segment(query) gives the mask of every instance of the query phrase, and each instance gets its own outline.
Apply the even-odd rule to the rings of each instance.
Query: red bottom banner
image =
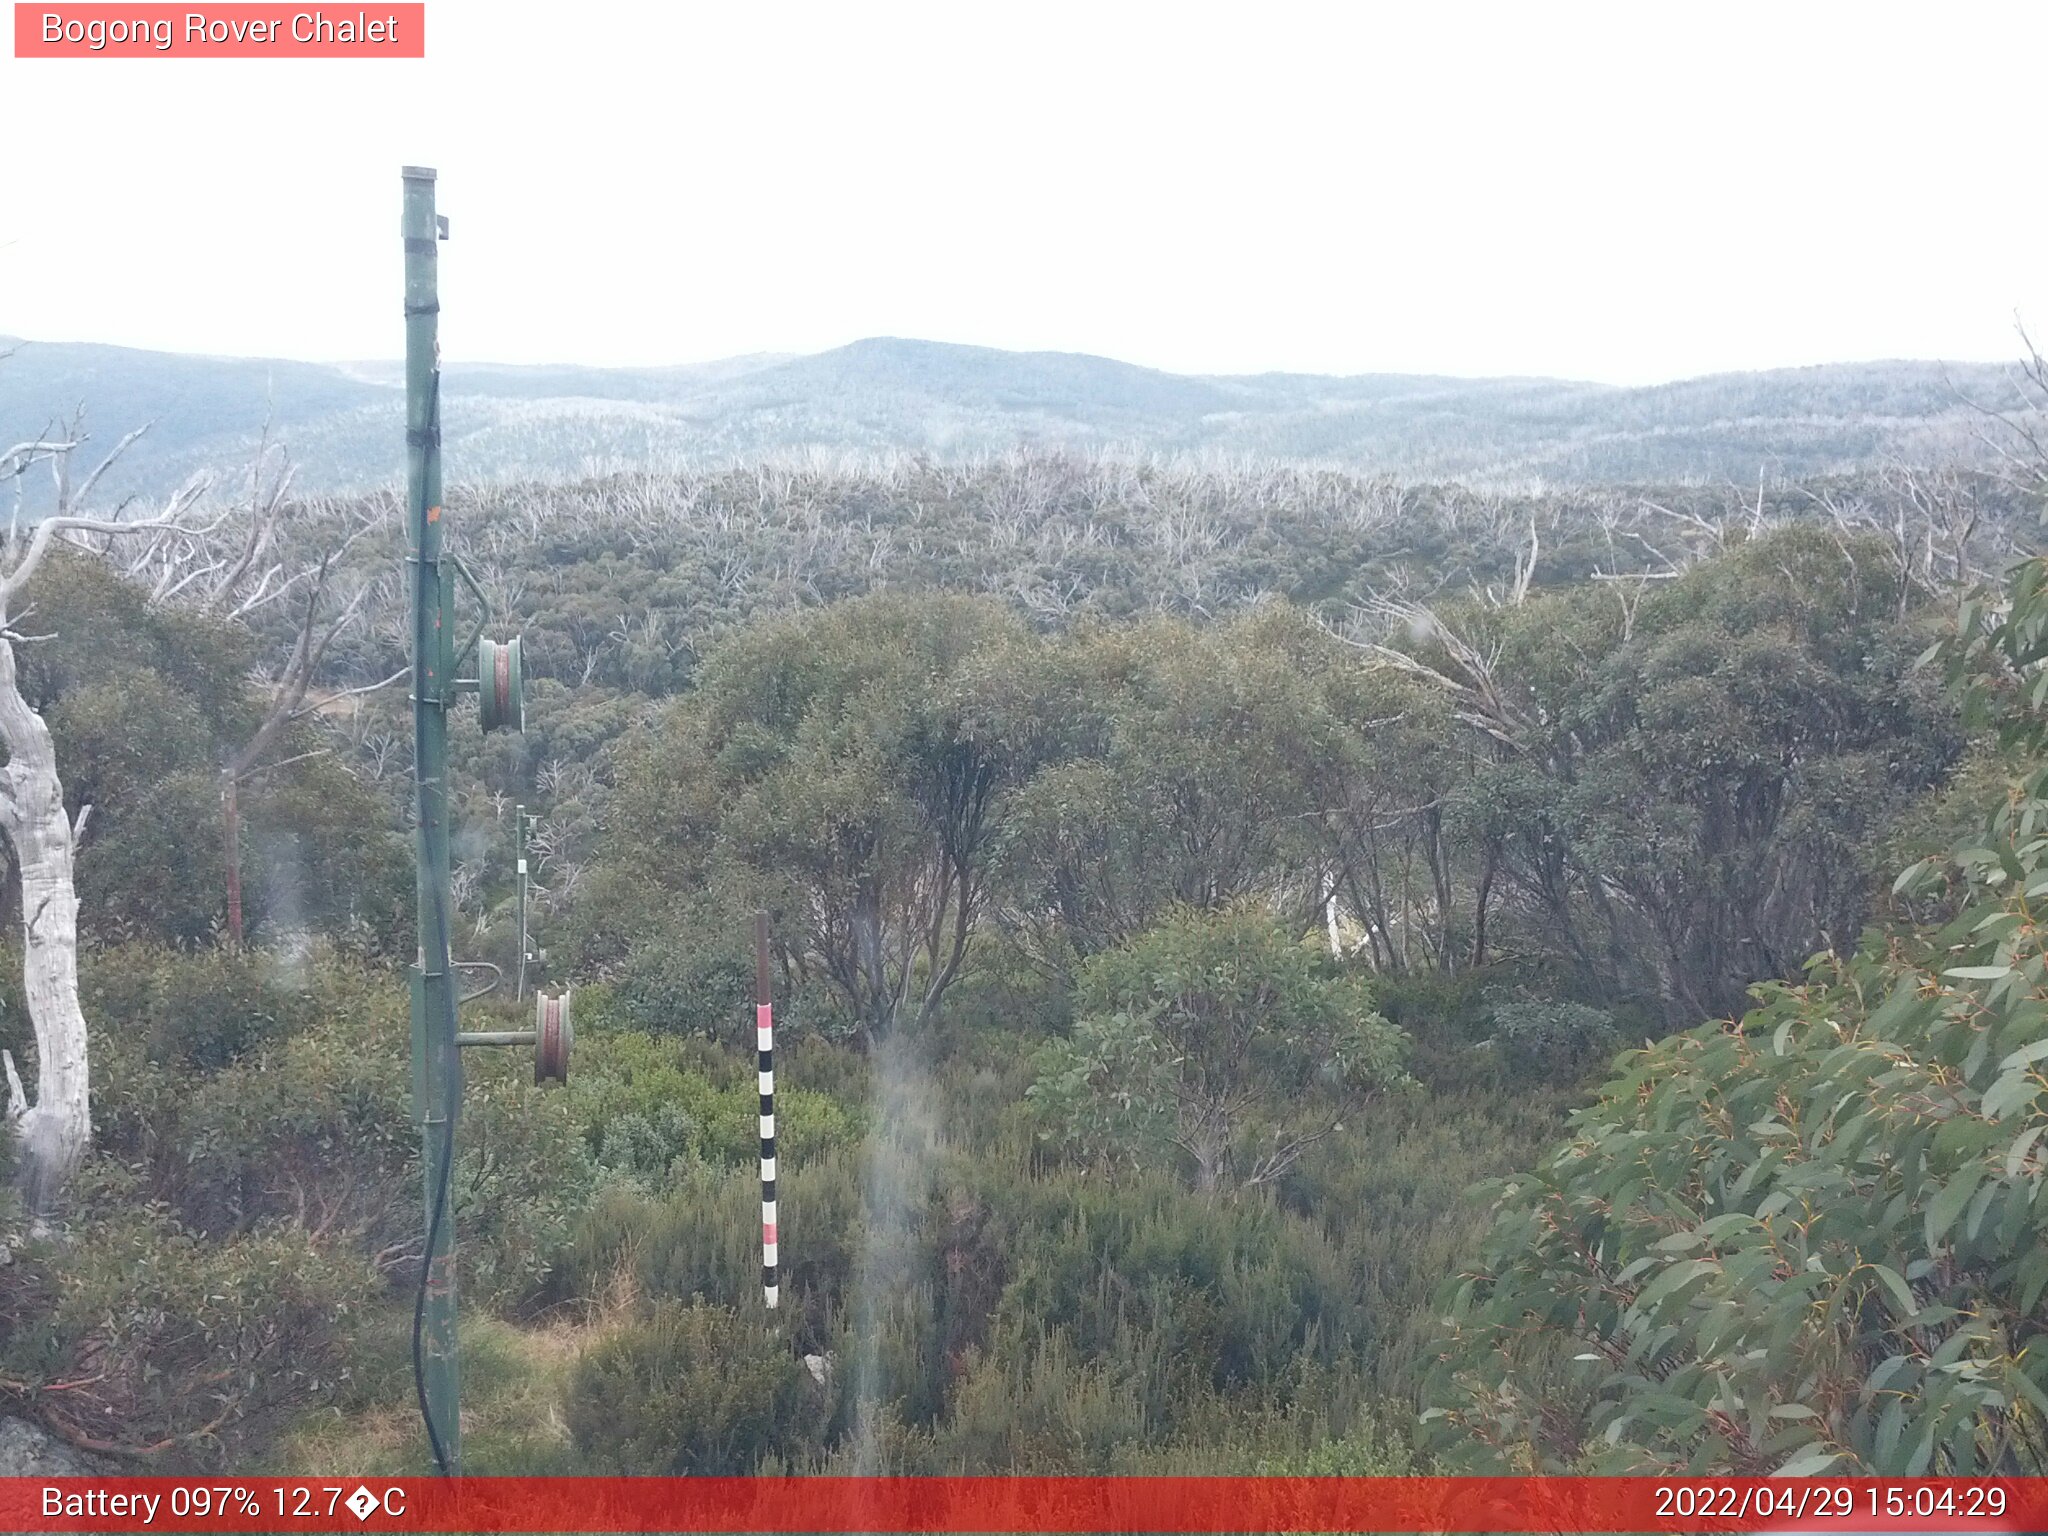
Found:
[[[730,1532],[734,1533],[1773,1532],[2048,1532],[2048,1479],[1443,1478],[1235,1477],[339,1478],[243,1478],[206,1481],[184,1478],[0,1479],[0,1530],[12,1532]]]

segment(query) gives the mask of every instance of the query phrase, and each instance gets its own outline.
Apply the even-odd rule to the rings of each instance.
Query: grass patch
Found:
[[[583,1349],[609,1325],[605,1314],[577,1317],[566,1313],[527,1327],[488,1315],[472,1314],[461,1323],[463,1472],[473,1475],[555,1475],[579,1471],[562,1408],[565,1391]],[[410,1357],[410,1308],[404,1306],[362,1333],[366,1361],[355,1390],[345,1401],[308,1419],[284,1444],[277,1473],[285,1476],[416,1475],[432,1469],[414,1390]]]

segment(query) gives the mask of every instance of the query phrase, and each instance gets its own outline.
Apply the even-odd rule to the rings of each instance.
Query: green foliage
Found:
[[[1415,1385],[1426,1301],[1441,1275],[1461,1261],[1482,1223],[1457,1195],[1475,1177],[1524,1164],[1555,1130],[1557,1109],[1540,1094],[1413,1103],[1398,1095],[1315,1145],[1264,1197],[1203,1195],[1162,1169],[1103,1178],[1081,1168],[1035,1166],[1031,1138],[1007,1139],[973,1123],[985,1076],[1017,1092],[1029,1043],[986,1033],[936,1057],[935,1078],[920,1090],[943,1126],[941,1145],[923,1150],[900,1116],[877,1114],[878,1139],[781,1164],[782,1325],[792,1351],[828,1358],[841,1416],[817,1452],[816,1469],[1202,1471],[1227,1463],[1249,1473],[1267,1455],[1302,1453],[1349,1432],[1368,1401],[1406,1398]],[[757,1182],[751,1165],[724,1167],[683,1158],[661,1182],[613,1183],[591,1201],[550,1293],[759,1308]],[[826,1049],[812,1041],[791,1070],[836,1092],[867,1093],[801,1057]]]
[[[830,1399],[762,1318],[703,1302],[660,1304],[646,1318],[623,1325],[583,1359],[568,1393],[567,1412],[572,1434],[592,1467],[609,1471],[669,1475],[746,1475],[762,1471],[771,1457],[785,1462],[803,1457],[820,1442],[831,1411]]]
[[[222,1236],[283,1219],[318,1236],[355,1236],[373,1251],[400,1238],[407,1204],[417,1199],[402,991],[395,976],[376,982],[332,955],[291,966],[262,953],[188,955],[138,945],[90,956],[83,978],[94,1066],[94,1113],[98,1145],[143,1176],[150,1194],[193,1230]],[[157,1027],[139,1031],[120,1022],[128,1017]]]
[[[1343,1358],[1360,1323],[1354,1286],[1339,1250],[1314,1223],[1255,1201],[1207,1202],[1154,1175],[1119,1182],[1066,1179],[987,1193],[994,1230],[980,1234],[982,1244],[1000,1242],[1007,1274],[991,1327],[992,1349],[999,1354],[1028,1356],[1062,1333],[1082,1359],[1109,1362],[1134,1375],[1148,1422],[1175,1423],[1193,1397],[1218,1392],[1279,1390],[1306,1356],[1327,1365]]]
[[[1028,1469],[1036,1473],[1103,1474],[1116,1470],[1121,1460],[1156,1439],[1160,1428],[1147,1420],[1141,1383],[1112,1363],[1086,1358],[1061,1331],[1055,1330],[1036,1349],[1005,1359],[970,1355],[953,1390],[950,1411],[942,1423],[895,1434],[888,1464],[921,1473],[1001,1475]]]
[[[1211,910],[1255,895],[1271,897],[1305,888],[1319,846],[1310,828],[1327,802],[1332,783],[1360,761],[1361,745],[1321,683],[1344,649],[1293,613],[1273,609],[1220,628],[1159,619],[1122,629],[1086,628],[1049,646],[1030,664],[1022,688],[1037,693],[1045,763],[1005,806],[998,842],[1011,930],[1041,962],[1058,970],[1068,955],[1086,956],[1132,939],[1177,904]]]
[[[1605,1063],[1619,1047],[1620,1039],[1609,1013],[1575,1002],[1544,1003],[1522,1001],[1497,1004],[1491,1010],[1494,1042],[1504,1068],[1516,1081],[1579,1082],[1593,1069]]]
[[[716,653],[692,696],[641,754],[616,818],[615,856],[642,906],[712,882],[774,909],[797,975],[814,971],[837,990],[866,1039],[885,1038],[901,1016],[928,1023],[962,963],[983,902],[990,802],[1009,766],[1002,655],[1019,628],[997,605],[954,598],[911,601],[880,597],[755,626]],[[748,904],[735,903],[718,912],[729,933]],[[716,952],[729,954],[730,936],[713,940]]]
[[[474,1300],[514,1309],[542,1294],[596,1183],[597,1170],[568,1097],[558,1089],[534,1084],[530,1057],[510,1051],[492,1051],[466,1064],[465,1100],[453,1178],[454,1214],[463,1243],[463,1283]],[[417,1205],[406,1213],[417,1221]]]
[[[1447,1290],[1452,1329],[1433,1407],[1446,1454],[1613,1468],[1965,1475],[2048,1470],[2048,1381],[2038,1306],[2048,1283],[2048,1242],[2039,1205],[2048,1082],[2048,958],[2032,905],[2048,884],[2048,769],[2035,768],[1948,858],[1963,894],[1961,909],[1940,926],[1873,935],[1855,955],[1817,959],[1804,986],[1770,985],[1739,1025],[1707,1025],[1631,1056],[1537,1174],[1505,1180],[1483,1264]],[[2016,575],[2005,610],[1987,625],[1973,608],[1947,652],[1980,713],[2001,720],[2011,746],[2038,751],[2048,600],[2034,561]],[[1586,1412],[1567,1415],[1532,1389],[1548,1339],[1574,1339],[1594,1398]],[[1898,885],[1907,894],[1939,873],[1932,863],[1909,868]]]
[[[379,958],[408,957],[414,944],[412,850],[388,804],[331,756],[317,755],[276,771],[261,773],[242,787],[244,897],[251,939],[290,941],[308,930]],[[320,752],[302,737],[300,751]]]
[[[183,1229],[117,1168],[95,1163],[79,1178],[77,1234],[65,1242],[32,1242],[0,1271],[0,1399],[35,1413],[82,1444],[133,1454],[168,1454],[171,1464],[219,1465],[268,1442],[289,1419],[335,1396],[350,1372],[353,1332],[372,1305],[377,1288],[364,1260],[320,1250],[301,1232],[270,1230],[216,1243]]]
[[[1973,725],[1994,727],[2003,745],[2038,758],[2048,753],[2048,620],[2048,562],[2037,556],[2015,565],[2003,593],[1975,592],[1962,602],[1953,635],[1944,636],[1922,659],[1942,664],[1949,688],[1963,692],[1966,719]]]
[[[2027,1348],[2048,1254],[2033,1207],[2032,1147],[2040,1132],[2024,1061],[2043,1009],[2024,982],[1991,1003],[1947,962],[1979,955],[1935,952],[1916,966],[1874,949],[1775,995],[1734,1029],[1709,1025],[1637,1054],[1535,1176],[1507,1180],[1484,1264],[1446,1300],[1457,1321],[1450,1356],[1465,1374],[1442,1381],[1446,1455],[1491,1446],[1510,1456],[1531,1439],[1543,1464],[1752,1470],[1794,1465],[1908,1474],[2040,1468],[2042,1380]],[[1588,1419],[1559,1425],[1514,1369],[1527,1352],[1560,1335],[1577,1341],[1601,1399]]]
[[[1369,991],[1356,979],[1326,974],[1317,954],[1256,910],[1234,909],[1220,913],[1181,911],[1150,932],[1089,962],[1078,984],[1079,1019],[1070,1038],[1047,1045],[1038,1079],[1030,1090],[1052,1135],[1088,1152],[1146,1163],[1183,1162],[1204,1191],[1234,1184],[1255,1187],[1276,1178],[1373,1090],[1410,1086],[1400,1064],[1406,1037],[1371,1010]]]
[[[277,956],[253,950],[180,953],[145,944],[131,944],[87,952],[82,961],[81,1000],[88,1017],[115,1021],[152,1064],[203,1071],[221,1068],[250,1049],[305,1028],[322,1008],[316,981],[308,966],[283,962]]]
[[[1283,1208],[1320,1227],[1337,1250],[1359,1302],[1348,1344],[1376,1401],[1410,1403],[1433,1360],[1436,1322],[1431,1304],[1445,1277],[1468,1265],[1486,1228],[1486,1213],[1464,1195],[1475,1182],[1530,1166],[1555,1139],[1572,1099],[1558,1091],[1527,1084],[1511,1095],[1491,1088],[1390,1100],[1372,1114],[1354,1121],[1306,1154],[1275,1191]]]
[[[551,1299],[606,1295],[617,1284],[633,1295],[688,1301],[696,1297],[729,1308],[759,1307],[761,1292],[759,1172],[685,1162],[672,1167],[667,1184],[656,1194],[635,1181],[613,1180],[602,1184],[577,1222],[550,1292]],[[793,1336],[816,1348],[828,1348],[837,1330],[837,1316],[858,1260],[863,1227],[862,1169],[858,1160],[842,1153],[778,1170],[779,1224],[790,1235],[783,1263],[784,1309]]]
[[[461,510],[465,534],[529,605],[533,729],[516,741],[455,730],[467,952],[509,959],[510,803],[544,810],[535,916],[554,978],[577,981],[579,1046],[568,1091],[537,1091],[521,1053],[470,1052],[455,1208],[479,1400],[527,1397],[492,1469],[747,1470],[1406,1471],[1405,1410],[1433,1356],[1438,1283],[1469,1273],[1431,1419],[1445,1458],[1767,1469],[1843,1447],[1835,1468],[2034,1464],[2041,1382],[2030,1370],[2038,1237],[2011,1192],[2039,1175],[2031,1067],[2031,918],[2039,785],[2019,787],[1992,839],[1896,894],[1893,911],[1980,924],[1828,960],[1749,1019],[1636,1054],[1560,1152],[1488,1210],[1456,1198],[1471,1179],[1529,1167],[1614,1045],[1692,1023],[1849,941],[1873,909],[1872,869],[1956,817],[1954,718],[1909,664],[1927,640],[1926,572],[1868,536],[1796,527],[1686,547],[1636,505],[1285,475],[1257,484],[1030,459],[984,471],[705,476],[673,519],[652,480],[568,488],[541,510],[503,492]],[[403,693],[366,696],[350,742],[244,786],[245,863],[258,947],[220,952],[219,757],[250,721],[246,671],[263,642],[151,610],[89,562],[60,562],[64,642],[22,652],[93,819],[82,858],[98,1148],[87,1219],[106,1224],[98,1333],[59,1304],[72,1280],[56,1247],[15,1266],[7,1345],[20,1369],[79,1370],[109,1348],[179,1362],[186,1336],[120,1320],[152,1313],[242,1329],[269,1274],[310,1373],[215,1433],[227,1440],[322,1403],[411,1436],[404,1340],[420,1225],[403,981],[377,957],[411,948],[400,816]],[[775,914],[784,1307],[774,1335],[761,1325],[749,913]],[[2007,698],[2039,701],[2040,636],[1985,608],[1965,627]],[[1635,537],[1689,569],[1633,589],[1578,582]],[[346,1318],[365,1377],[337,1385],[317,1304],[361,1281]],[[336,676],[364,682],[399,664],[375,622],[336,643]],[[120,1403],[212,1455],[171,1387]],[[1415,571],[1461,598],[1429,612],[1370,600]],[[1696,488],[1666,496],[1677,523],[1726,510]],[[1958,782],[1993,784],[2029,742],[2017,738]],[[0,1045],[24,1046],[15,989],[0,984]],[[1524,591],[1517,560],[1539,522],[1544,564]],[[486,1001],[478,1028],[528,1022]]]
[[[754,978],[750,925],[732,920],[745,905],[710,900],[689,902],[675,920],[674,929],[687,936],[687,943],[651,942],[632,947],[615,970],[613,1009],[622,1026],[654,1034],[697,1033],[712,1035],[750,1017]]]
[[[1280,603],[1216,626],[1163,618],[1028,637],[993,604],[884,595],[744,627],[708,655],[691,696],[629,747],[608,843],[573,924],[583,961],[605,967],[635,1028],[698,1029],[746,1005],[745,909],[764,903],[776,912],[793,1018],[877,1039],[906,1007],[929,1023],[993,920],[1009,949],[1049,978],[1140,934],[1176,904],[1210,911],[1250,899],[1303,926],[1322,922],[1384,974],[1478,969],[1507,952],[1607,1011],[1655,1009],[1660,1029],[1740,1006],[1751,982],[1793,974],[1814,950],[1846,947],[1872,910],[1873,847],[1949,775],[1960,753],[1949,706],[1910,673],[1926,622],[1889,546],[1872,537],[1790,526],[1750,539],[1623,604],[1593,586],[1536,591],[1517,604],[1389,605],[1349,644]]]
[[[89,955],[82,985],[92,1032],[96,1145],[138,1175],[149,1196],[191,1233],[218,1239],[283,1226],[325,1246],[360,1253],[394,1276],[410,1266],[419,1226],[418,1135],[411,1114],[407,1003],[403,977],[362,968],[358,957],[318,950],[297,961],[259,952],[186,954],[136,945]],[[471,1062],[455,1182],[455,1212],[464,1232],[465,1286],[479,1295],[516,1303],[539,1288],[596,1173],[566,1095],[534,1087],[529,1064],[494,1053]]]
[[[1331,1242],[1312,1219],[1257,1201],[1213,1202],[1153,1173],[1107,1184],[1073,1172],[1033,1180],[981,1158],[944,1154],[887,1238],[887,1262],[872,1254],[878,1220],[871,1166],[839,1156],[792,1166],[783,1183],[785,1347],[828,1359],[841,1414],[820,1453],[857,1459],[870,1421],[883,1463],[911,1470],[1136,1468],[1135,1458],[1167,1444],[1194,1444],[1228,1421],[1237,1432],[1312,1388],[1333,1414],[1360,1396],[1358,1365],[1374,1319],[1360,1285],[1379,1270]],[[618,1286],[659,1306],[694,1301],[746,1315],[759,1309],[758,1252],[746,1218],[757,1191],[748,1174],[692,1166],[658,1200],[620,1186],[602,1193],[584,1222],[568,1284],[603,1293]]]
[[[730,1055],[688,1050],[678,1042],[628,1032],[579,1037],[579,1062],[570,1090],[575,1115],[599,1165],[660,1184],[679,1157],[735,1168],[755,1164],[759,1147],[757,1084]],[[784,1158],[803,1162],[859,1140],[861,1117],[825,1094],[788,1083],[777,1086],[778,1150]]]
[[[98,560],[61,552],[40,570],[29,593],[42,611],[61,617],[47,641],[22,648],[20,688],[48,722],[70,811],[93,807],[77,871],[82,930],[88,938],[198,944],[212,940],[226,920],[221,768],[256,731],[261,716],[247,678],[256,650],[251,636],[203,617],[149,604],[145,593]],[[240,795],[247,932],[253,937],[320,932],[384,953],[403,953],[410,888],[410,869],[390,811],[303,730],[287,731],[270,768],[245,782]]]
[[[1961,750],[1950,708],[1912,666],[1925,626],[1881,541],[1791,526],[1752,540],[1625,605],[1586,587],[1557,592],[1503,610],[1447,609],[1423,635],[1396,641],[1483,737],[1484,759],[1448,792],[1453,832],[1538,917],[1541,942],[1614,997],[1651,997],[1670,1025],[1742,1009],[1751,982],[1792,975],[1816,949],[1848,949],[1869,913],[1876,875],[1866,849],[1908,804],[1945,780]]]
[[[1306,1448],[1289,1451],[1260,1460],[1256,1475],[1300,1477],[1403,1477],[1417,1474],[1416,1458],[1403,1430],[1365,1413],[1342,1437],[1322,1440]]]

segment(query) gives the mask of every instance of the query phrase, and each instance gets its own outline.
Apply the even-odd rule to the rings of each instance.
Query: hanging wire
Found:
[[[412,1364],[417,1402],[436,1465],[444,1476],[451,1472],[450,1459],[429,1404],[425,1380],[424,1317],[435,1250],[448,1203],[454,1147],[455,1096],[452,1058],[449,1081],[444,1085],[442,1148],[415,1297],[411,1339]],[[455,1029],[450,936],[452,921],[446,881],[435,879],[433,897],[440,939],[438,956],[421,955],[422,966],[435,963],[443,977],[448,1016],[442,1022],[452,1043]],[[433,373],[429,401],[429,440],[437,440],[440,426],[440,374],[438,366]]]

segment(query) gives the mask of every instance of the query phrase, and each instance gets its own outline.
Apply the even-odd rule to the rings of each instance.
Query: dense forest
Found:
[[[1632,1470],[2048,1471],[2048,1374],[2040,1350],[2048,971],[2032,908],[2048,885],[2048,609],[2032,480],[1897,466],[1793,482],[1495,491],[1340,474],[1021,453],[979,462],[757,469],[466,489],[447,501],[460,551],[526,651],[526,732],[490,738],[456,717],[456,892],[462,957],[512,967],[516,808],[530,810],[542,976],[572,990],[579,1041],[569,1084],[548,1091],[511,1057],[472,1052],[458,1167],[467,1469],[475,1472]],[[80,992],[91,1033],[93,1141],[51,1209],[0,1202],[0,1411],[120,1465],[369,1472],[424,1464],[407,1349],[421,1238],[404,979],[413,944],[402,529],[391,497],[302,498],[270,454],[175,530],[59,539],[9,618],[21,694],[47,727],[76,836]],[[768,911],[781,1010],[782,1308],[761,1307],[750,929]],[[8,946],[0,1046],[34,1063],[19,946]],[[38,922],[9,881],[7,932]],[[500,993],[470,1016],[517,1018]]]

